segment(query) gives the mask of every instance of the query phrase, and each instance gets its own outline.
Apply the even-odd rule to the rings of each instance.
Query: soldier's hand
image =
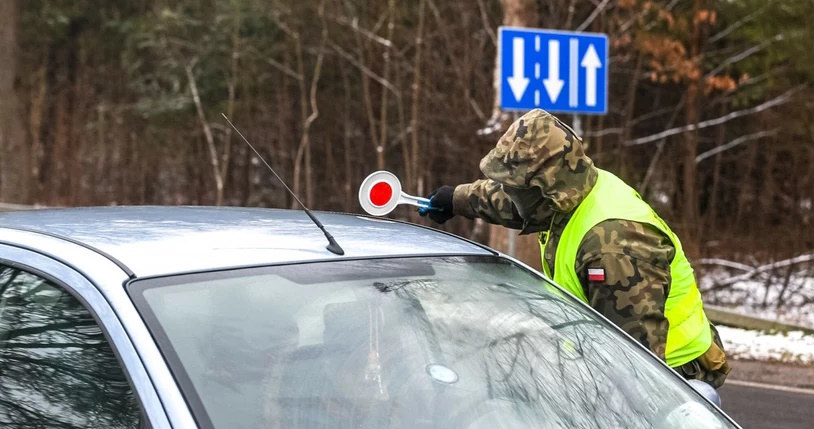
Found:
[[[426,216],[435,222],[442,224],[454,216],[453,209],[453,199],[454,187],[452,186],[445,185],[438,188],[429,196],[430,202],[430,208],[419,208],[418,211],[422,217]]]

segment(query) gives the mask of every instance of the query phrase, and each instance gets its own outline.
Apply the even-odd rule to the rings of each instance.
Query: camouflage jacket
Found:
[[[547,112],[536,109],[517,120],[500,139],[494,149],[481,160],[480,167],[487,179],[457,186],[453,198],[453,209],[456,214],[471,218],[479,218],[527,233],[548,231],[548,244],[544,256],[549,272],[553,274],[555,251],[560,237],[572,213],[596,183],[597,171],[590,158],[585,155],[581,141],[569,127]],[[670,264],[676,251],[668,237],[652,226],[625,220],[607,220],[593,227],[581,241],[575,263],[575,269],[590,305],[664,359],[666,340],[669,325],[665,315],[665,304],[670,286]],[[587,268],[605,268],[606,282],[587,282]]]

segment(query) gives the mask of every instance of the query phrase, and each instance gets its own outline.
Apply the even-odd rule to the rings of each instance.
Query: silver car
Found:
[[[738,426],[644,348],[536,272],[499,252],[443,232],[402,222],[344,214],[318,213],[318,217],[346,252],[341,257],[326,250],[324,234],[300,211],[236,208],[166,207],[132,207],[48,210],[0,214],[0,427],[184,428],[660,428],[729,428]]]

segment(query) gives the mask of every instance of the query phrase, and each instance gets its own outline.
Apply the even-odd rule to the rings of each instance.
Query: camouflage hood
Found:
[[[509,195],[524,218],[538,209],[540,204],[550,205],[555,210],[561,212],[570,212],[577,207],[590,191],[596,182],[598,172],[592,161],[584,152],[580,138],[566,125],[549,113],[538,108],[527,113],[513,123],[494,148],[480,161],[480,168],[486,177],[502,184],[505,192]]]

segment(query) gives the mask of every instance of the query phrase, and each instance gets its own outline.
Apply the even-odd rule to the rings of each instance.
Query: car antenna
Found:
[[[222,115],[227,122],[242,139],[273,174],[290,194],[300,205],[304,210],[308,216],[322,232],[323,232],[329,243],[325,248],[336,255],[344,255],[344,251],[331,234],[327,231],[323,225],[304,204],[297,196],[287,185],[283,180],[273,169],[240,131],[223,112]]]

